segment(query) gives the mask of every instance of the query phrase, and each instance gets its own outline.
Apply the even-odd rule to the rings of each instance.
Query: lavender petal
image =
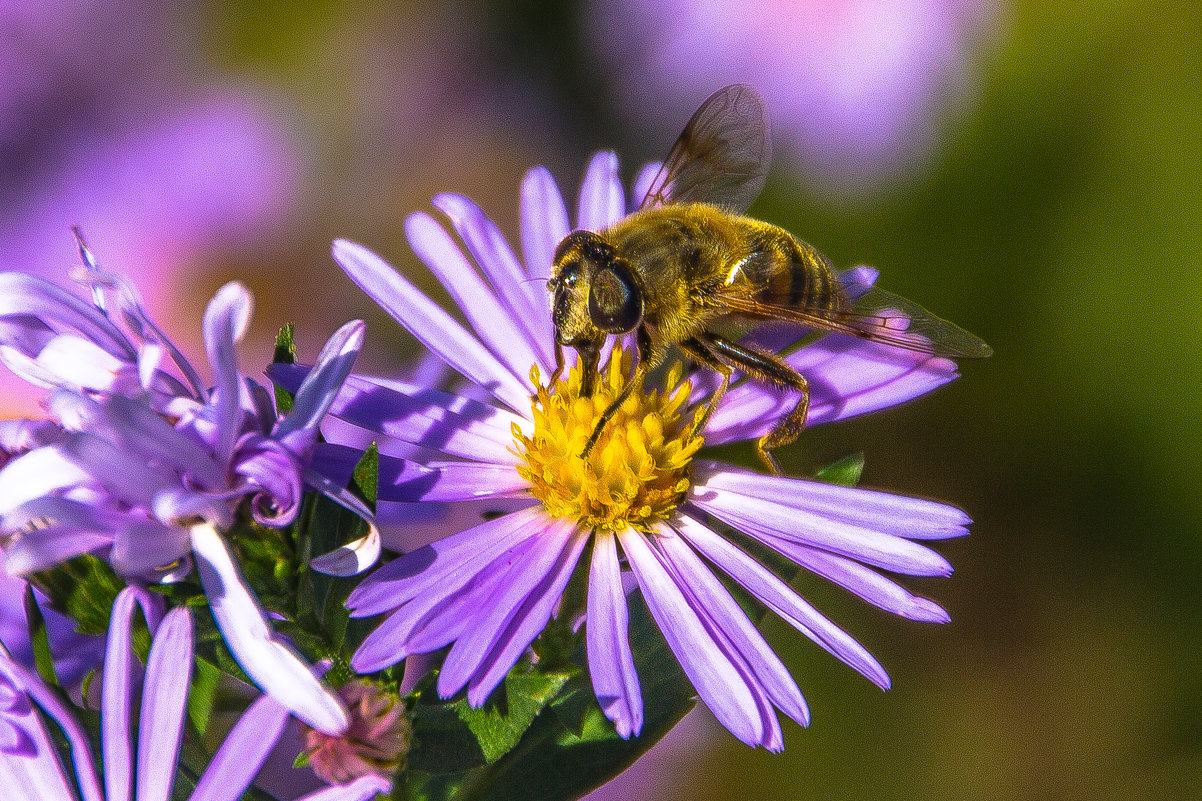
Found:
[[[699,485],[690,501],[698,507],[751,536],[761,540],[766,536],[792,543],[828,551],[895,572],[913,575],[946,576],[952,573],[951,565],[942,556],[928,548],[904,538],[831,519],[820,514],[758,498],[750,498],[731,491],[709,491],[705,485]]]
[[[524,383],[492,355],[481,343],[415,287],[375,254],[360,246],[344,240],[336,240],[333,247],[334,258],[354,282],[430,350],[438,354],[449,365],[478,385],[486,389],[515,410],[522,411],[529,405],[529,392]]]
[[[761,744],[767,733],[757,699],[741,671],[713,638],[696,612],[640,533],[628,528],[617,536],[642,590],[647,606],[676,657],[701,698],[724,726],[742,741],[750,745]]]
[[[530,280],[504,236],[494,222],[470,199],[458,194],[443,194],[435,197],[432,203],[451,218],[456,231],[463,240],[472,257],[491,283],[494,295],[505,307],[514,321],[524,334],[523,340],[537,353],[538,362],[544,369],[553,363],[553,330],[548,312],[549,295],[539,282]]]
[[[541,582],[548,577],[570,539],[573,530],[570,526],[558,525],[558,519],[539,533],[537,546],[529,549],[520,556],[505,560],[506,580],[498,584],[495,591],[469,612],[473,618],[473,624],[464,637],[459,639],[448,654],[439,675],[438,688],[441,697],[447,698],[459,691],[490,656],[504,627],[511,621],[522,604]]]
[[[245,286],[236,282],[230,282],[219,289],[206,308],[202,324],[204,340],[216,387],[214,402],[216,430],[216,440],[212,443],[216,461],[221,465],[229,462],[238,435],[241,412],[241,378],[236,364],[235,344],[244,336],[250,321],[253,299]]]
[[[697,487],[705,487],[696,492],[733,492],[748,497],[772,501],[854,525],[875,528],[883,532],[912,539],[941,539],[962,536],[968,533],[966,527],[971,521],[963,511],[955,507],[924,499],[859,488],[852,488],[816,481],[764,475],[716,463],[698,460]]]
[[[599,231],[616,223],[625,213],[624,191],[618,173],[618,156],[612,151],[601,151],[593,155],[587,168],[580,190],[577,219],[577,229]]]
[[[177,764],[182,736],[183,721],[193,664],[192,619],[188,607],[179,607],[167,613],[154,636],[147,662],[143,684],[136,771],[137,799],[169,799],[176,772],[172,767]]]
[[[367,617],[391,610],[420,595],[444,587],[451,576],[487,562],[529,537],[545,525],[545,513],[540,505],[531,507],[487,522],[404,555],[375,571],[351,592],[346,603],[356,617]]]
[[[423,212],[409,214],[405,221],[406,235],[414,251],[440,281],[463,312],[479,340],[485,344],[496,359],[503,364],[515,379],[523,381],[538,359],[532,347],[530,338],[496,292],[487,286],[450,236],[436,220]]]
[[[288,711],[270,696],[264,695],[257,699],[241,716],[220,747],[189,797],[189,801],[236,801],[250,784],[281,736],[289,717]]]
[[[104,661],[101,712],[102,742],[102,760],[105,767],[104,779],[107,799],[129,798],[132,785],[133,765],[130,729],[135,677],[134,670],[134,656],[130,639],[135,605],[141,606],[151,633],[156,633],[163,616],[162,597],[139,588],[128,587],[119,593],[113,605]],[[190,648],[186,658],[191,665]]]
[[[370,801],[380,795],[386,795],[392,791],[391,781],[374,774],[357,778],[347,785],[333,786],[318,790],[300,797],[295,801]]]
[[[767,607],[807,637],[883,689],[888,688],[890,683],[887,673],[867,649],[815,609],[782,580],[750,556],[691,517],[682,514],[674,525],[681,535],[708,560],[720,568]]]
[[[865,566],[843,557],[799,546],[786,547],[780,551],[803,567],[833,582],[881,609],[908,619],[921,622],[946,623],[951,619],[948,613],[935,602],[912,594],[896,583]]]
[[[588,665],[596,698],[607,718],[614,722],[617,733],[623,740],[640,734],[643,722],[643,703],[628,636],[629,617],[625,594],[622,587],[615,535],[611,532],[597,532],[594,537],[594,547],[588,583],[586,637]]]
[[[0,649],[0,679],[6,674],[20,686],[29,696],[60,728],[70,750],[70,758],[75,770],[75,778],[84,801],[105,801],[99,784],[88,735],[73,714],[64,703],[57,691],[47,687],[35,673],[11,659],[6,652]],[[30,772],[25,775],[41,783],[52,784],[53,776],[45,757],[39,759],[39,770]],[[53,748],[38,752],[53,759]],[[54,798],[71,798],[71,795],[61,795]],[[0,762],[7,761],[0,754]]]
[[[528,171],[522,182],[520,194],[520,210],[522,249],[528,277],[534,279],[545,279],[550,277],[554,251],[571,230],[566,208],[563,198],[550,172],[544,167],[538,166]],[[541,305],[546,310],[549,306],[549,299]]]
[[[468,699],[471,706],[481,706],[547,624],[571,577],[590,536],[587,532],[576,531],[573,521],[558,521],[559,525],[572,531],[570,540],[544,579],[527,596],[503,631],[495,638],[484,669],[472,676],[468,686]]]
[[[722,584],[703,563],[684,538],[680,536],[661,536],[652,541],[677,579],[677,584],[693,597],[694,604],[713,624],[715,630],[724,634],[741,656],[774,705],[800,725],[809,725],[809,712],[800,690],[784,665]]]
[[[0,276],[0,318],[28,316],[51,320],[79,331],[84,337],[100,345],[113,355],[131,361],[136,355],[136,349],[122,332],[99,310],[61,287],[35,275],[19,272],[2,272]]]
[[[350,372],[364,341],[365,323],[357,320],[346,323],[333,334],[322,349],[315,364],[295,394],[291,411],[276,425],[273,436],[295,453],[304,454],[316,439],[317,427],[333,402]],[[291,441],[299,436],[302,440],[297,443]]]
[[[410,467],[410,463],[399,464],[396,460],[389,460],[385,471],[385,461],[381,460],[379,495],[380,500],[405,502],[426,501],[436,502],[457,501],[512,495],[529,490],[530,484],[512,466],[458,462],[428,462],[426,467]]]

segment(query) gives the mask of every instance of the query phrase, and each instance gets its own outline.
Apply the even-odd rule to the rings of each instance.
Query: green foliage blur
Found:
[[[807,597],[871,648],[894,677],[885,695],[784,626],[770,623],[769,636],[794,672],[814,714],[809,731],[787,723],[784,755],[751,751],[703,719],[624,795],[667,799],[956,799],[1191,799],[1202,785],[1202,199],[1202,10],[1192,4],[1114,0],[1068,3],[1030,0],[1000,7],[992,38],[976,61],[977,85],[944,123],[935,157],[921,172],[868,197],[843,200],[813,190],[780,162],[753,212],[816,244],[841,268],[865,263],[882,269],[881,284],[982,336],[996,351],[991,360],[963,364],[961,380],[901,408],[808,432],[781,455],[786,467],[804,471],[859,451],[866,457],[862,484],[957,503],[975,519],[971,537],[938,546],[958,569],[952,579],[907,583],[947,607],[953,623],[939,628],[892,619],[817,581],[803,584]],[[624,121],[611,81],[581,41],[589,6],[518,0],[486,4],[223,1],[200,4],[183,33],[203,55],[206,74],[253,84],[290,112],[311,161],[286,234],[245,256],[206,265],[196,304],[224,279],[244,276],[259,296],[259,351],[267,362],[272,332],[294,319],[303,362],[334,327],[356,315],[369,320],[367,368],[393,369],[413,359],[417,347],[350,285],[326,254],[334,236],[356,239],[393,261],[427,289],[431,282],[404,242],[402,218],[442,190],[472,196],[517,241],[517,190],[524,170],[547,163],[570,198],[591,150],[619,146],[627,172],[669,145]]]

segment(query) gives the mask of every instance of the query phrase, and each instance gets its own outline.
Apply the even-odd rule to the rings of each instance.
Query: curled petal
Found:
[[[320,573],[336,576],[352,576],[362,573],[378,561],[382,547],[379,529],[369,521],[369,533],[330,552],[310,560],[310,566]]]
[[[55,329],[64,326],[74,329],[118,358],[132,360],[136,355],[136,349],[129,340],[109,319],[105,314],[68,291],[38,276],[19,272],[2,272],[0,276],[0,318],[27,316],[55,323]]]
[[[295,455],[279,441],[256,434],[247,434],[240,442],[234,458],[236,473],[247,479],[251,486],[260,489],[252,495],[251,511],[256,521],[263,525],[277,528],[289,525],[296,518],[303,496],[303,490],[300,466]]]

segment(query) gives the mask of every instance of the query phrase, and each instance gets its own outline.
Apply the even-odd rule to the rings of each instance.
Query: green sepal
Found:
[[[357,463],[352,473],[351,482],[351,489],[374,510],[378,497],[379,457],[379,451],[377,443],[373,441]]]
[[[51,652],[47,626],[31,585],[26,583],[23,599],[24,609],[37,673],[50,687],[60,687]]]
[[[858,452],[847,456],[815,472],[814,478],[824,482],[847,487],[854,487],[858,485],[865,463],[864,453]]]
[[[290,322],[285,324],[280,330],[277,335],[272,361],[273,364],[295,364],[297,360],[297,352],[294,337],[294,324]],[[291,411],[294,395],[273,382],[274,392],[277,410],[282,415]]]

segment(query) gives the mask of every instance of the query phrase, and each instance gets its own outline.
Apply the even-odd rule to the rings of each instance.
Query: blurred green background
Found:
[[[1202,11],[1193,4],[1120,0],[1079,3],[809,3],[802,18],[769,3],[733,3],[726,14],[763,17],[674,40],[693,54],[683,60],[668,40],[703,3],[670,3],[669,23],[634,2],[350,3],[232,1],[182,4],[36,4],[0,12],[0,205],[3,268],[65,269],[75,259],[65,225],[81,221],[106,267],[135,271],[173,332],[197,332],[203,302],[221,282],[239,276],[254,288],[260,306],[245,358],[266,361],[275,328],[296,319],[307,358],[337,325],[354,316],[369,320],[368,369],[404,365],[416,348],[344,278],[327,255],[332,237],[356,238],[430,286],[404,241],[401,220],[440,190],[469,194],[517,241],[517,185],[531,164],[547,164],[571,198],[589,152],[615,146],[629,175],[641,160],[661,156],[692,108],[726,76],[773,81],[778,162],[754,212],[817,245],[841,268],[864,262],[882,269],[881,283],[984,337],[997,351],[990,361],[963,364],[960,381],[902,408],[808,432],[785,460],[800,470],[863,450],[866,485],[951,501],[974,516],[973,536],[941,547],[958,570],[952,579],[908,585],[941,601],[954,620],[942,628],[895,620],[815,581],[806,594],[871,648],[891,672],[895,687],[884,695],[780,624],[768,627],[814,711],[809,731],[787,723],[784,755],[751,751],[699,715],[605,797],[679,799],[1195,799],[1202,784],[1202,402],[1202,357]],[[221,110],[195,147],[166,136],[158,163],[128,143],[152,141],[154,119],[182,119],[172,136],[195,135],[190,103],[253,116],[257,150],[231,165]],[[809,36],[844,43],[842,24],[880,38],[905,37],[916,58],[874,61],[874,52],[806,43]],[[885,64],[885,83],[840,96],[860,67]],[[281,161],[263,174],[247,168],[262,151]],[[885,103],[880,86],[912,88]],[[904,6],[913,25],[885,24]],[[790,75],[795,80],[800,112],[789,107]],[[881,141],[850,141],[870,127]],[[179,186],[209,180],[195,196]]]

